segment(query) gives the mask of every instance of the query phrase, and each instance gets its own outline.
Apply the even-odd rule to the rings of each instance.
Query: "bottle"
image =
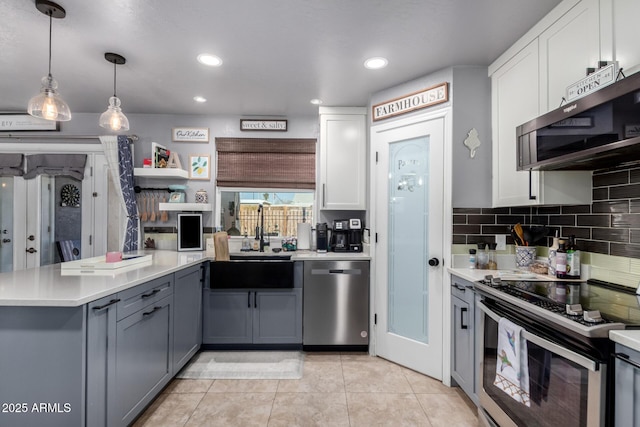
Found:
[[[251,245],[247,235],[246,232],[242,241],[242,246],[241,250],[244,251],[250,251],[251,249]]]
[[[497,243],[489,243],[488,246],[488,254],[487,269],[492,270],[497,270],[497,256],[496,251]]]
[[[556,230],[553,240],[552,244],[549,248],[548,253],[548,274],[552,276],[556,276],[556,254],[559,247],[559,242],[558,231]]]
[[[567,278],[567,254],[565,246],[565,240],[561,239],[559,241],[559,247],[556,253],[556,278],[563,279]]]
[[[475,269],[476,267],[476,249],[469,249],[469,268],[471,269]]]
[[[578,251],[575,241],[575,236],[571,235],[569,238],[569,242],[567,250],[567,278],[574,279],[580,279],[581,259],[580,261],[581,253],[579,249]]]
[[[487,267],[488,258],[488,254],[486,250],[486,244],[484,243],[478,243],[477,246],[478,248],[476,258],[477,268],[480,269],[486,269]]]

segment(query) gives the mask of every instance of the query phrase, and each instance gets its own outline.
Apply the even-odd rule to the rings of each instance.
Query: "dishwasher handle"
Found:
[[[360,269],[312,269],[311,272],[312,275],[326,275],[337,274],[358,275],[362,275],[362,270]]]

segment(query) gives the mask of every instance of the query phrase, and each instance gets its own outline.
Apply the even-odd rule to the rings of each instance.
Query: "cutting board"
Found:
[[[229,255],[228,234],[225,232],[217,232],[213,234],[215,255],[215,261],[230,261]]]

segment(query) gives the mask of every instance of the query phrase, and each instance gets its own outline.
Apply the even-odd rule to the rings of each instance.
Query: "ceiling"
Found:
[[[117,91],[124,113],[289,116],[315,114],[318,108],[308,102],[319,97],[328,106],[366,106],[370,94],[452,65],[488,65],[561,1],[559,0],[242,0],[231,1],[201,0],[58,0],[59,5],[66,9],[66,19],[53,19],[52,74],[59,84],[59,90],[73,112],[99,113],[105,110],[113,90],[113,65],[104,59],[105,51],[124,55],[128,63],[117,66]],[[36,9],[34,0],[0,0],[0,112],[25,111],[28,100],[39,91],[41,78],[47,73],[49,18]],[[198,63],[195,56],[205,51],[223,59],[222,67],[212,68]],[[364,59],[375,56],[387,57],[389,65],[380,71],[363,68]],[[198,94],[209,101],[201,104],[192,99]]]

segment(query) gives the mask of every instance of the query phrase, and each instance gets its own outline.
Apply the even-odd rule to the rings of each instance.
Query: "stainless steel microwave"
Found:
[[[636,73],[620,80],[593,93],[566,104],[557,109],[521,125],[516,129],[517,145],[517,170],[593,170],[637,163],[640,159],[640,73]]]

